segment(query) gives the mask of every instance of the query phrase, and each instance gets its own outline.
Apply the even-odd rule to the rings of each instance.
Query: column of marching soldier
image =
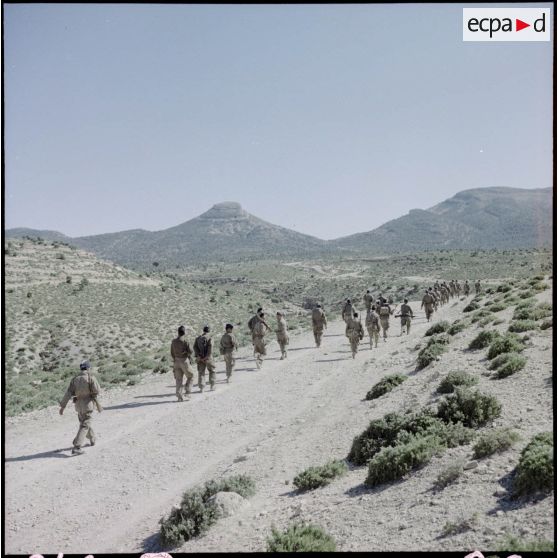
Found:
[[[171,342],[171,356],[173,360],[173,371],[176,382],[176,394],[178,401],[189,400],[194,376],[192,369],[195,359],[197,366],[199,391],[203,392],[205,385],[205,373],[207,369],[210,389],[215,390],[215,365],[212,357],[213,343],[209,326],[203,326],[203,333],[196,338],[193,344],[193,352],[185,336],[185,326],[179,326],[177,337]],[[88,360],[80,363],[80,373],[72,379],[60,404],[60,416],[71,398],[74,402],[79,422],[78,432],[73,441],[72,455],[79,455],[85,452],[82,448],[87,437],[91,446],[95,445],[95,434],[91,424],[94,407],[101,413],[102,408],[97,399],[100,391],[99,381],[89,372],[91,366]],[[366,309],[365,325],[370,338],[370,349],[377,347],[380,333],[386,343],[390,316],[399,317],[401,321],[401,334],[409,334],[414,313],[407,300],[392,308],[393,300],[384,298],[382,294],[375,300],[368,289],[363,299]],[[436,310],[455,296],[470,295],[470,285],[467,280],[461,285],[456,279],[448,282],[437,282],[426,290],[421,301],[428,323]],[[350,299],[345,300],[340,317],[346,322],[345,334],[349,341],[353,359],[357,354],[359,342],[364,339],[364,329],[361,320]],[[259,308],[247,324],[251,333],[257,369],[261,368],[266,351],[265,335],[272,328],[266,323],[263,309]],[[220,354],[224,357],[227,384],[230,382],[235,363],[234,353],[238,348],[232,324],[227,323],[219,344]],[[312,326],[316,347],[320,348],[323,332],[327,327],[327,318],[320,304],[316,304],[311,313]],[[288,328],[284,313],[276,312],[276,336],[281,352],[281,360],[287,358],[287,346],[289,342]],[[480,280],[474,283],[475,294],[481,293]],[[399,306],[399,314],[394,313]]]

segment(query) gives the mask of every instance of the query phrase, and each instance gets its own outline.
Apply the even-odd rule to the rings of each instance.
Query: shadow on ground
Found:
[[[73,456],[61,453],[61,452],[68,451],[72,449],[72,447],[68,447],[70,448],[65,448],[53,450],[45,452],[22,456],[10,458],[5,459],[6,462],[18,462],[31,460],[35,459],[52,458],[68,458]]]

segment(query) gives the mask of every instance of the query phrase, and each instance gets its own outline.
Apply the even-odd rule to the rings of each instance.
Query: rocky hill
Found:
[[[547,247],[552,244],[552,189],[523,189],[497,187],[466,190],[427,210],[413,209],[409,214],[388,222],[374,230],[345,237],[332,241],[332,246],[352,250],[364,250],[377,253],[385,253],[447,249],[497,248],[501,249]]]
[[[8,237],[36,236],[65,242],[94,253],[98,256],[132,268],[152,268],[154,262],[164,269],[202,261],[248,261],[254,258],[274,259],[289,258],[313,258],[325,255],[344,255],[347,251],[373,255],[416,252],[444,249],[501,249],[547,247],[552,245],[552,189],[521,189],[496,187],[466,190],[427,210],[413,209],[406,215],[388,222],[373,230],[329,241],[323,240],[263,221],[247,212],[237,202],[225,202],[216,205],[198,217],[171,228],[153,232],[140,229],[74,238],[70,238],[54,231],[35,231],[31,229],[12,229],[5,232]]]

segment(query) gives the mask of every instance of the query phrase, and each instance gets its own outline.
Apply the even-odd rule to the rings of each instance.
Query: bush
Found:
[[[443,537],[449,536],[453,536],[467,531],[473,528],[478,522],[479,517],[476,511],[470,518],[464,519],[456,523],[448,522],[444,525],[442,533]]]
[[[479,309],[479,303],[474,300],[472,300],[463,310],[463,312],[471,312]]]
[[[519,496],[529,494],[538,491],[542,491],[546,492],[553,489],[554,479],[553,436],[552,432],[544,432],[533,437],[531,441],[522,451],[519,462],[516,468],[513,483],[513,490],[514,496]]]
[[[501,405],[495,397],[483,394],[478,391],[472,391],[464,387],[457,387],[454,393],[446,397],[439,403],[437,416],[446,422],[460,422],[467,427],[476,428],[484,425],[501,415]]]
[[[441,490],[447,486],[452,483],[460,477],[464,470],[464,464],[461,460],[451,465],[442,471],[438,476],[434,484],[434,487],[439,490]]]
[[[545,330],[553,327],[553,321],[551,320],[546,320],[540,325],[540,329],[543,330]]]
[[[377,398],[391,391],[395,387],[399,385],[408,378],[406,375],[400,374],[393,374],[385,377],[373,386],[369,392],[366,395],[365,400],[371,400]]]
[[[267,539],[267,552],[334,552],[336,548],[335,540],[320,527],[311,524],[297,523],[289,526],[285,532],[280,533],[273,526],[271,537]]]
[[[441,321],[433,325],[426,331],[425,336],[430,336],[435,334],[440,333],[446,332],[449,328],[450,326],[449,322],[445,321]]]
[[[489,321],[494,317],[491,312],[485,309],[474,312],[471,316],[471,323],[476,323],[484,319],[485,321]]]
[[[511,322],[508,328],[508,332],[523,332],[537,329],[537,323],[532,320],[519,320]]]
[[[547,303],[540,303],[539,305],[535,306],[530,305],[526,307],[520,307],[518,306],[514,312],[513,317],[514,320],[538,320],[552,316],[552,306]]]
[[[500,336],[499,332],[495,330],[483,330],[469,343],[469,349],[481,349],[489,346],[492,342],[494,340]]]
[[[512,333],[507,333],[503,336],[498,337],[491,342],[488,353],[488,358],[490,360],[503,353],[520,352],[525,348],[517,335]]]
[[[444,353],[446,349],[445,344],[434,342],[421,350],[418,354],[417,359],[417,369],[420,370],[424,368],[439,357],[440,355]]]
[[[528,541],[509,534],[505,539],[496,544],[496,550],[502,552],[554,552],[554,541],[541,539]]]
[[[506,284],[502,284],[497,287],[496,292],[506,293],[510,291],[511,291],[512,287],[510,285]]]
[[[394,447],[388,447],[381,450],[368,464],[368,475],[365,481],[366,486],[372,487],[391,481],[399,479],[412,470],[424,465],[430,461],[432,457],[441,447],[439,440],[436,436],[422,436],[414,435],[404,444],[400,444]]]
[[[495,358],[490,364],[489,369],[497,371],[496,376],[501,379],[513,374],[523,368],[527,362],[524,357],[515,353],[502,353]]]
[[[456,321],[451,325],[447,331],[447,333],[453,336],[462,331],[466,328],[466,323],[461,321]]]
[[[449,345],[451,340],[449,335],[446,333],[440,333],[442,334],[437,334],[430,337],[427,342],[426,347],[429,347],[435,344]]]
[[[494,313],[502,311],[506,309],[507,307],[505,304],[501,303],[495,303],[493,304],[487,308],[488,311]]]
[[[495,453],[501,453],[512,447],[520,438],[518,434],[509,428],[503,428],[490,431],[484,433],[473,447],[474,458],[477,459],[489,456]]]
[[[300,490],[311,490],[328,484],[335,478],[344,475],[347,471],[347,466],[345,462],[338,460],[333,460],[325,465],[316,467],[311,467],[300,473],[294,478],[293,484]]]
[[[437,393],[452,393],[457,386],[471,386],[478,383],[478,378],[464,371],[451,371],[440,383],[437,389]]]
[[[202,487],[196,487],[185,492],[179,507],[172,510],[168,518],[161,518],[160,522],[161,526],[160,531],[162,543],[166,545],[176,546],[207,531],[212,524],[218,519],[216,510],[212,507],[207,505],[207,500],[216,493],[222,491],[231,491],[239,493],[243,498],[255,494],[255,485],[253,480],[245,475],[238,475],[216,481],[209,481]]]

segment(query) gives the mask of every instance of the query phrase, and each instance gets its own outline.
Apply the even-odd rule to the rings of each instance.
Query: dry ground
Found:
[[[371,351],[364,343],[355,360],[351,358],[341,322],[331,323],[321,349],[315,349],[311,333],[292,336],[288,359],[280,362],[276,341],[268,342],[268,356],[261,371],[256,370],[248,349],[242,349],[231,384],[224,383],[224,364],[219,362],[217,391],[193,394],[190,402],[176,403],[172,374],[146,376],[139,385],[111,390],[103,397],[104,413],[93,416],[99,442],[82,456],[68,457],[78,421],[70,405],[62,418],[55,406],[6,420],[5,509],[6,553],[67,553],[134,552],[158,549],[158,520],[179,502],[184,490],[221,475],[247,473],[256,480],[257,493],[237,516],[219,521],[206,536],[188,542],[176,550],[192,552],[265,550],[265,541],[273,525],[283,528],[296,518],[312,520],[333,535],[340,551],[391,550],[468,550],[488,548],[506,532],[529,538],[553,538],[553,496],[519,506],[503,496],[520,451],[535,433],[552,430],[552,329],[536,333],[526,353],[530,360],[525,369],[503,380],[492,380],[484,376],[486,351],[464,350],[478,330],[475,324],[453,338],[448,352],[425,370],[414,373],[417,346],[428,326],[423,319],[417,320],[410,336],[399,337],[398,320],[393,319],[389,340]],[[438,473],[459,458],[471,459],[471,445],[451,449],[404,480],[369,490],[363,486],[367,468],[358,466],[328,486],[303,495],[293,491],[292,478],[306,467],[347,456],[352,440],[371,420],[392,412],[436,402],[435,389],[443,375],[454,369],[466,369],[479,375],[479,389],[498,396],[504,410],[494,426],[512,426],[522,435],[521,443],[503,454],[485,459],[440,493],[431,490]],[[409,379],[390,393],[373,401],[363,401],[367,390],[387,373],[408,373]],[[440,537],[445,523],[469,518],[476,511],[480,517],[473,529],[453,537]],[[435,315],[435,321],[460,319],[466,301],[450,302]],[[513,310],[500,312],[506,321],[497,328],[504,330]],[[550,301],[548,290],[537,297]]]

